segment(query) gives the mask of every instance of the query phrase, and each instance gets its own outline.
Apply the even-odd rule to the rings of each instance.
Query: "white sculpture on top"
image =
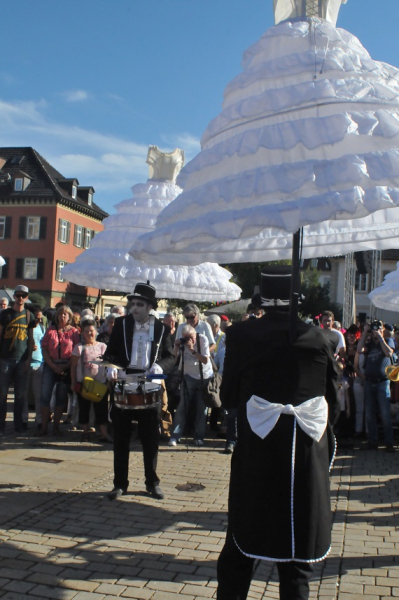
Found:
[[[287,19],[291,19],[305,17],[319,17],[331,22],[335,27],[338,17],[338,15],[341,4],[345,4],[348,0],[274,0],[274,6],[275,24]]]
[[[184,151],[180,149],[176,148],[173,152],[167,153],[161,151],[157,145],[150,145],[149,147],[146,161],[149,166],[149,179],[161,181],[170,181],[174,184],[180,171],[184,165],[185,159]]]

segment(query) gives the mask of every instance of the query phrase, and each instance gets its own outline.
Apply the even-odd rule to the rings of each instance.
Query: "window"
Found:
[[[1,218],[0,216],[0,239],[4,239],[5,238],[6,224],[6,217],[2,216]]]
[[[90,191],[88,194],[88,205],[91,206],[93,202],[93,195]]]
[[[79,225],[75,225],[74,232],[74,242],[73,242],[76,247],[81,248],[83,247],[84,233],[84,229],[83,227]]]
[[[23,275],[24,279],[37,279],[38,262],[38,258],[26,258],[24,261],[24,273]]]
[[[355,290],[361,292],[367,292],[369,289],[369,275],[367,274],[361,274],[357,271],[356,270],[355,281]]]
[[[40,217],[27,217],[26,239],[35,240],[36,240],[40,238]]]
[[[60,282],[62,282],[64,281],[62,277],[62,270],[67,263],[66,261],[62,260],[57,260],[56,265],[56,280]]]
[[[77,195],[77,187],[76,185],[72,185],[72,194],[71,194],[73,199],[76,199]]]
[[[70,239],[70,227],[71,225],[69,221],[63,219],[59,219],[58,241],[62,243],[69,243]]]
[[[17,191],[23,191],[23,179],[21,178],[16,178],[15,181],[14,190]]]
[[[85,232],[85,236],[84,245],[85,249],[91,248],[90,247],[90,243],[93,236],[92,237],[92,232],[90,229],[86,229]]]
[[[317,268],[318,264],[318,260],[317,258],[315,259],[311,259],[311,268]]]

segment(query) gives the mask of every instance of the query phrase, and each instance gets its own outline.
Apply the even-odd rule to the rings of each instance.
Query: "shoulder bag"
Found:
[[[199,367],[203,391],[203,400],[206,407],[211,408],[221,408],[220,392],[221,375],[217,372],[217,368],[211,356],[210,358],[212,364],[213,372],[212,377],[204,381],[203,374],[203,370],[201,361],[199,361]],[[200,345],[199,336],[197,333],[197,350],[200,355]]]
[[[97,380],[87,376],[83,376],[81,387],[80,394],[83,398],[89,401],[96,402],[100,402],[104,397],[108,391],[108,386],[105,384]],[[85,347],[83,344],[82,349],[81,358],[82,372],[82,376],[84,372],[84,359]]]

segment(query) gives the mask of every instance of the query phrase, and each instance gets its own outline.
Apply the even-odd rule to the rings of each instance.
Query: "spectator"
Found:
[[[125,314],[125,307],[123,306],[119,306],[115,305],[117,306],[113,306],[111,310],[111,314],[114,314],[118,316],[124,316]]]
[[[348,429],[350,414],[349,384],[344,377],[344,368],[343,363],[337,362],[338,371],[339,375],[338,380],[338,395],[340,406],[340,415],[337,422],[334,426],[334,431],[337,437],[348,437]]]
[[[115,324],[116,315],[112,313],[111,312],[106,318],[104,323],[101,328],[101,333],[99,333],[97,337],[97,341],[100,342],[104,343],[108,346],[109,341],[113,328]]]
[[[62,304],[57,310],[54,316],[54,324],[50,326],[42,340],[42,350],[44,362],[43,370],[41,394],[42,426],[39,435],[46,435],[50,416],[50,402],[54,386],[55,392],[56,405],[54,413],[54,422],[53,431],[54,435],[62,435],[59,425],[61,417],[67,403],[70,386],[70,363],[73,347],[80,342],[80,332],[71,325],[73,314],[69,307]]]
[[[0,312],[8,308],[9,302],[7,297],[4,297],[0,298]]]
[[[321,319],[320,323],[322,327],[328,336],[333,346],[334,354],[340,358],[341,360],[344,359],[346,349],[344,336],[341,332],[336,329],[333,329],[334,318],[334,314],[330,311],[323,311],[321,314]]]
[[[179,348],[183,327],[187,324],[191,325],[195,329],[197,333],[203,334],[207,337],[209,345],[209,351],[213,352],[215,348],[215,340],[210,325],[204,321],[200,320],[200,312],[198,306],[193,303],[188,303],[183,309],[183,315],[187,322],[186,324],[180,324],[178,327],[175,340],[175,352],[176,356]]]
[[[80,331],[80,327],[81,317],[80,313],[75,311],[76,312],[73,312],[71,325],[77,329],[79,331]]]
[[[225,333],[226,329],[232,324],[230,320],[227,316],[223,314],[220,316],[221,320],[220,328],[223,333]]]
[[[174,345],[176,337],[176,331],[177,333],[176,326],[176,320],[175,316],[171,313],[166,313],[163,319],[163,322],[170,327],[172,344]]]
[[[27,375],[29,367],[29,359],[32,353],[33,343],[32,329],[28,325],[35,320],[33,314],[26,310],[24,306],[28,299],[29,288],[23,285],[17,285],[14,292],[14,303],[11,307],[1,311],[0,316],[0,338],[1,342],[0,377],[0,436],[4,436],[7,407],[7,396],[10,385],[14,383],[14,429],[18,434],[23,432],[23,421],[22,416],[26,394]]]
[[[33,313],[35,318],[33,322],[29,323],[32,330],[33,340],[33,347],[28,376],[27,386],[27,390],[23,420],[27,422],[29,414],[28,411],[28,398],[29,392],[31,389],[35,402],[35,422],[38,429],[40,429],[42,421],[41,408],[41,388],[43,368],[43,358],[41,345],[41,341],[45,334],[45,328],[43,324],[43,315],[40,307],[35,307]]]
[[[82,326],[82,334],[83,342],[76,345],[72,351],[71,364],[71,378],[72,388],[77,394],[79,406],[79,422],[83,427],[82,442],[89,442],[89,419],[91,406],[93,406],[96,418],[96,423],[100,429],[100,442],[105,442],[112,443],[112,439],[108,434],[107,428],[108,414],[108,394],[107,392],[100,402],[91,402],[80,395],[81,383],[84,377],[90,377],[105,383],[104,368],[93,363],[106,352],[106,344],[95,340],[97,332],[96,325],[94,320],[85,320]]]
[[[390,410],[390,383],[385,372],[386,367],[391,364],[391,360],[394,350],[394,343],[392,338],[385,340],[383,334],[383,325],[381,321],[374,321],[369,325],[365,325],[363,334],[359,341],[358,348],[359,353],[366,352],[366,358],[364,370],[365,374],[365,401],[366,419],[368,434],[368,449],[378,449],[378,437],[377,414],[379,410],[383,425],[384,433],[384,438],[387,452],[394,452],[393,441],[393,434]],[[366,341],[370,331],[371,337],[370,341]]]
[[[214,354],[218,351],[220,344],[223,344],[224,334],[220,329],[221,321],[220,317],[217,315],[212,315],[207,318],[207,322],[211,327],[212,331],[215,341],[215,347]]]
[[[202,365],[203,379],[206,380],[213,376],[213,371],[210,360],[209,342],[206,336],[197,332],[191,325],[184,325],[181,330],[181,336],[185,343],[179,343],[180,369],[184,368],[182,381],[180,402],[175,414],[169,446],[175,446],[185,431],[185,427],[188,414],[191,409],[195,412],[195,435],[194,440],[196,446],[203,446],[206,424],[207,409],[203,400],[203,384],[201,379],[200,362]]]

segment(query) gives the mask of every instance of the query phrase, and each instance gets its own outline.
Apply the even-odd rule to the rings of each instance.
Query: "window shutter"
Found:
[[[74,234],[73,245],[76,246],[77,246],[77,231],[78,227],[75,223],[74,228]]]
[[[23,277],[23,273],[24,259],[22,258],[17,258],[16,261],[16,279],[22,279]]]
[[[96,234],[97,233],[93,230],[91,230],[91,239],[93,239],[93,238]]]
[[[26,239],[26,217],[20,217],[19,226],[19,239]]]
[[[10,239],[11,237],[12,219],[12,217],[6,217],[5,229],[5,233],[4,238],[6,239]]]
[[[44,258],[40,258],[38,259],[37,272],[37,279],[43,279],[44,277],[44,263],[45,259]]]
[[[41,217],[40,220],[40,228],[39,239],[46,239],[47,221],[47,217]]]
[[[58,234],[58,241],[62,241],[62,219],[60,218],[59,217]]]
[[[67,230],[66,239],[66,243],[69,243],[70,242],[70,238],[71,224],[70,222],[67,222]]]
[[[9,264],[10,258],[8,257],[3,257],[5,261],[5,265],[1,268],[1,278],[4,279],[8,278],[9,268]]]

